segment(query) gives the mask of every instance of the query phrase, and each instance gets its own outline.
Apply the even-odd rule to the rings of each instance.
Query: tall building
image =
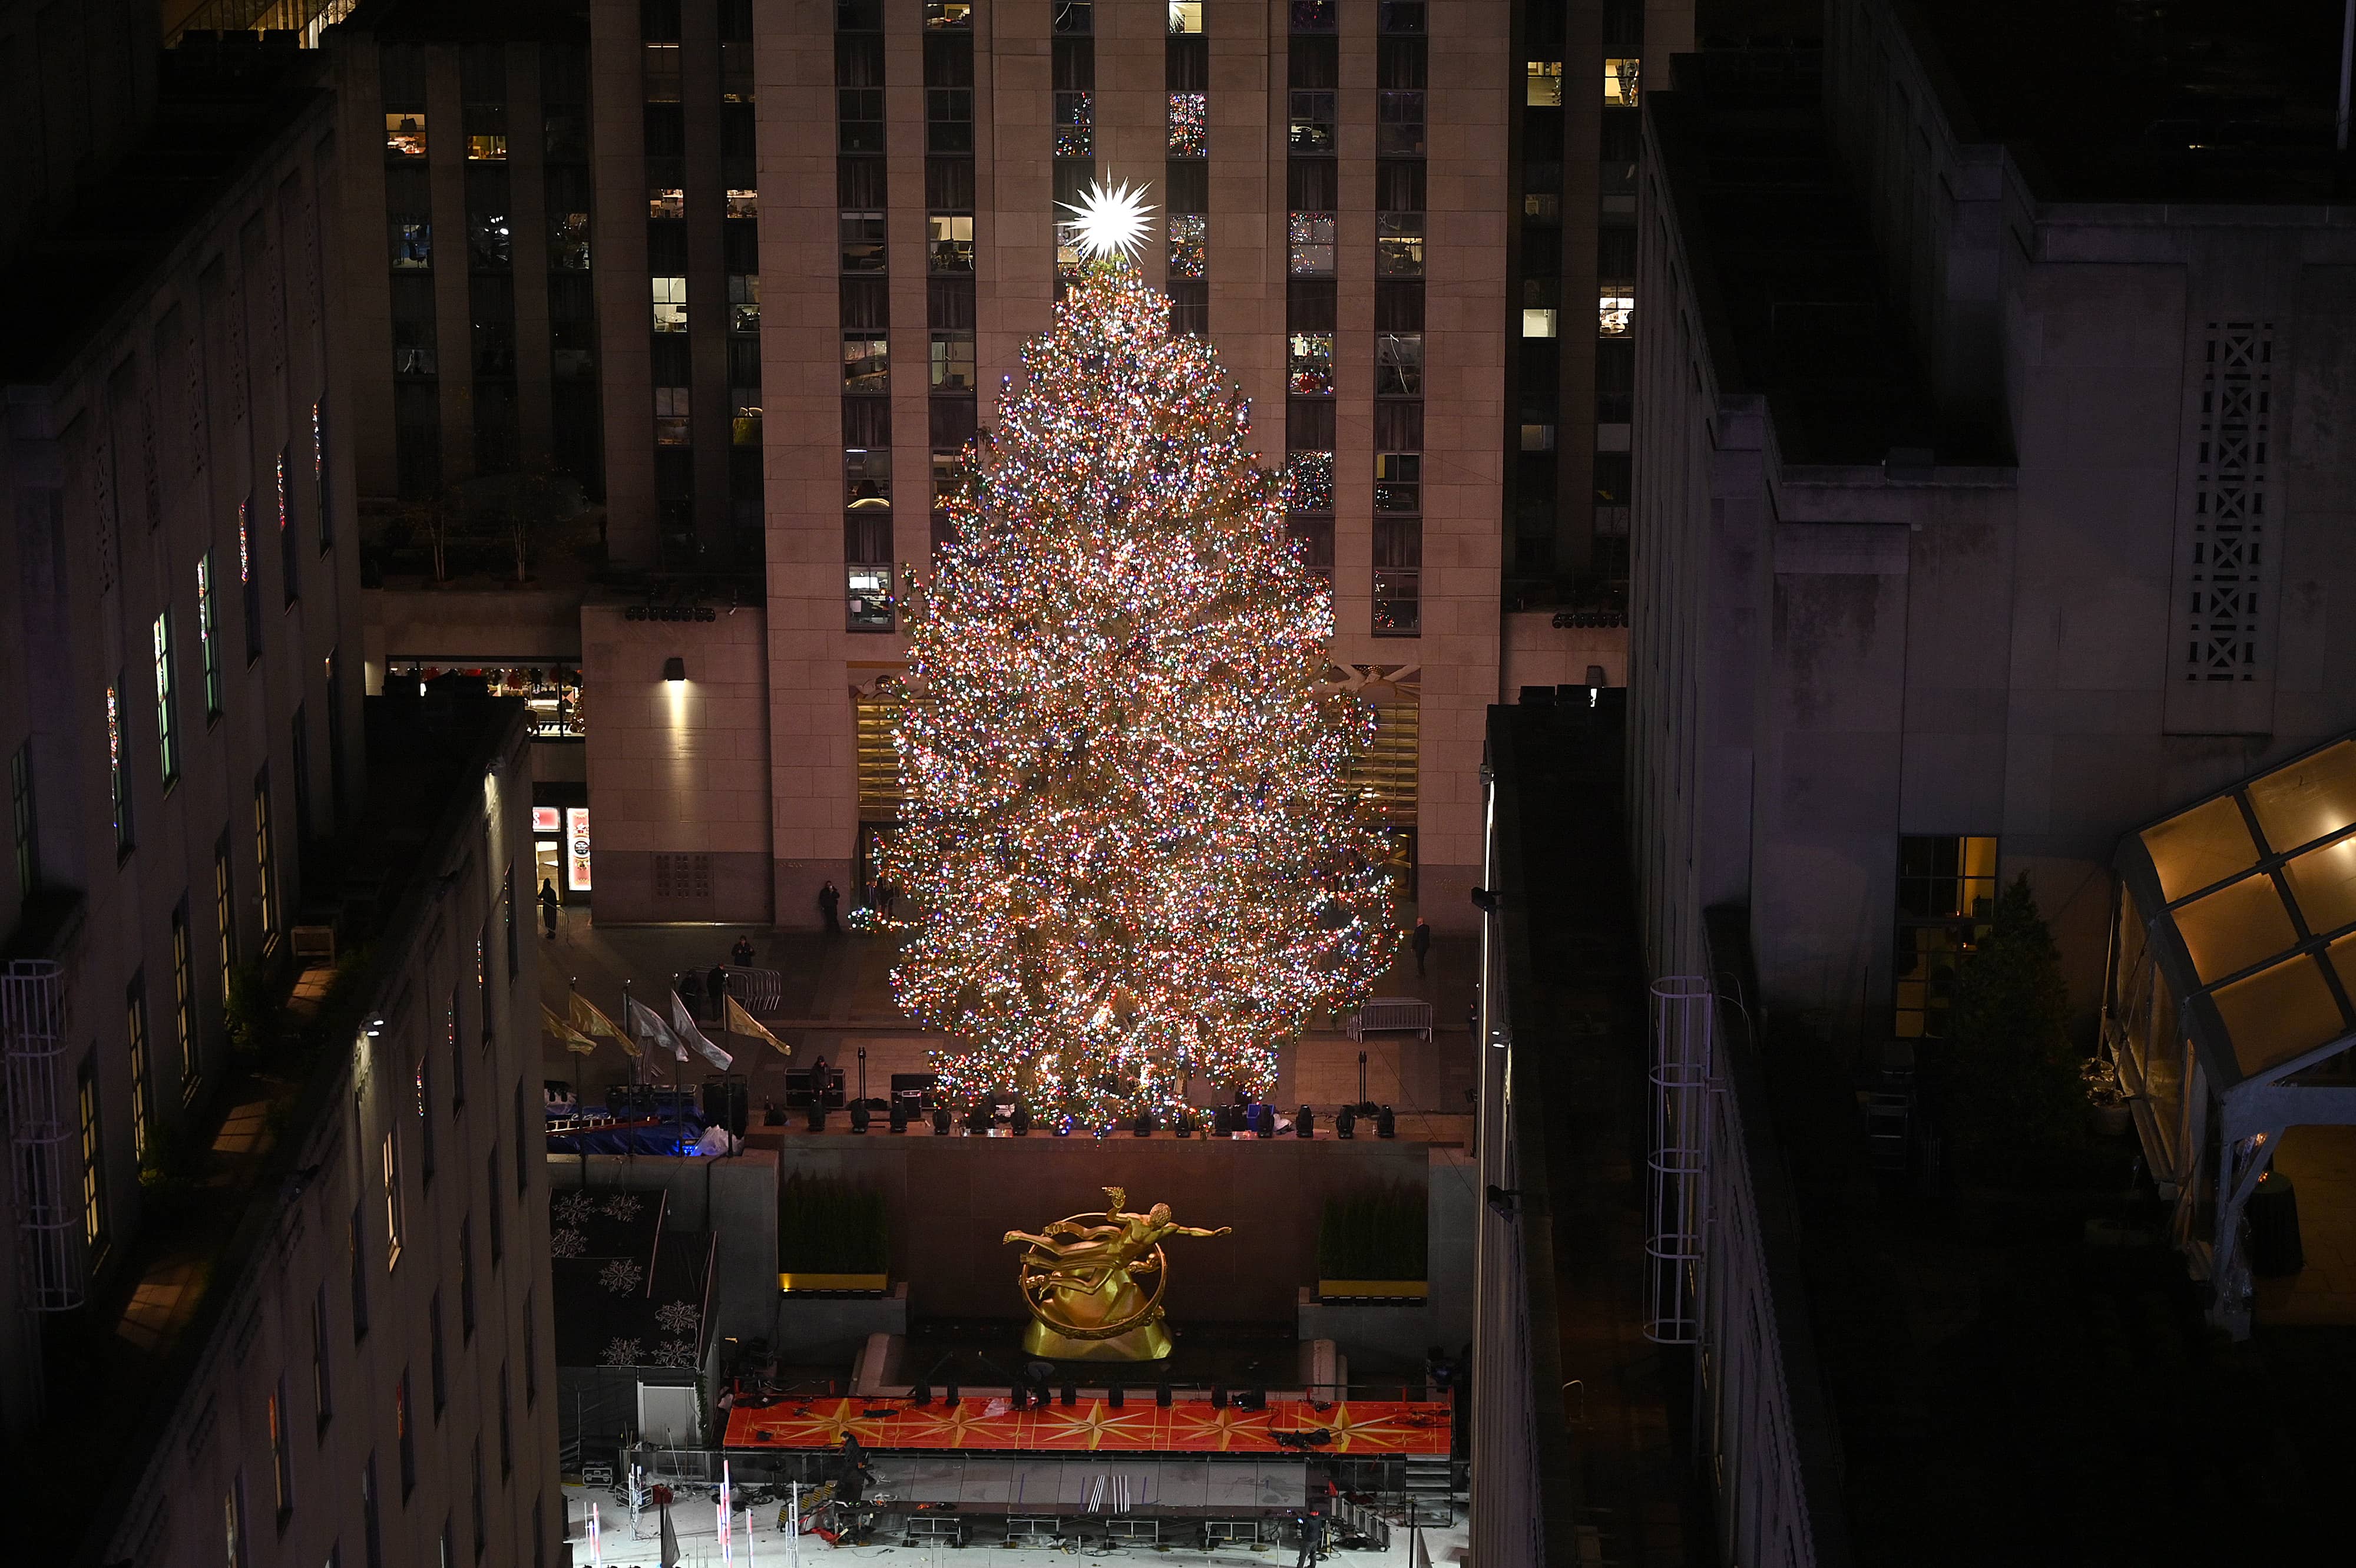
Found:
[[[150,31],[145,75],[157,85],[126,137],[93,136],[79,177],[51,186],[0,265],[30,310],[0,345],[9,430],[0,466],[0,747],[8,754],[14,866],[0,881],[0,1032],[10,1163],[0,1273],[0,1440],[28,1498],[16,1551],[59,1564],[434,1561],[543,1562],[555,1509],[541,1164],[526,1092],[534,1059],[532,948],[513,941],[513,856],[529,854],[519,708],[363,713],[357,638],[358,569],[337,236],[337,128],[297,34],[193,33],[158,57]],[[123,34],[74,71],[71,41],[49,47],[58,7],[0,12],[0,61],[43,58],[46,84],[100,81]],[[59,157],[88,127],[70,116],[44,123]]]
[[[1655,972],[1700,972],[1703,910],[1746,908],[1766,1003],[1820,1019],[1833,1038],[1936,1037],[1998,884],[2027,873],[2061,944],[2079,1026],[2092,1040],[2119,908],[2114,851],[2125,834],[2356,725],[2345,632],[2352,457],[2336,435],[2352,251],[2333,207],[2338,167],[2329,81],[2300,64],[2330,39],[2302,38],[2290,20],[2235,31],[2225,52],[2207,21],[2190,16],[2129,28],[2134,68],[2104,86],[2100,113],[2017,72],[1960,6],[1912,12],[1873,0],[1836,0],[1821,50],[1705,52],[1649,98],[1641,229],[1631,797]],[[2069,51],[2039,52],[2036,81],[2058,85]],[[2200,106],[2231,88],[2248,113]]]
[[[1636,252],[1635,209],[1642,92],[1665,81],[1669,59],[1693,45],[1693,5],[1658,0],[1530,0],[1515,9],[1521,90],[1513,109],[1516,206],[1511,265],[1519,298],[1509,300],[1508,330],[1519,342],[1507,359],[1506,498],[1508,603],[1608,616],[1624,607],[1631,506]]]

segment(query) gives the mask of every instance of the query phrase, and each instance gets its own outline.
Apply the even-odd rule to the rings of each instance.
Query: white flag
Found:
[[[686,1048],[660,1016],[631,996],[626,1002],[626,1018],[641,1042],[649,1042],[659,1047],[668,1047],[680,1063],[687,1060]]]
[[[671,1022],[678,1038],[697,1050],[719,1070],[725,1071],[733,1064],[733,1057],[707,1038],[697,1026],[683,1002],[675,991],[671,993]]]

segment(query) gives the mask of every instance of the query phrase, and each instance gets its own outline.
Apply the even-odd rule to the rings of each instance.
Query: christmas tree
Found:
[[[1073,280],[1049,333],[1024,350],[1025,384],[1004,394],[996,428],[973,452],[974,485],[949,508],[958,536],[910,603],[909,699],[896,732],[906,807],[877,861],[908,936],[893,981],[904,1008],[965,1044],[936,1058],[948,1097],[1019,1093],[1033,1112],[1091,1131],[1240,1088],[1260,1098],[1274,1088],[1276,1046],[1299,1035],[1312,1012],[1351,1004],[1388,965],[1398,944],[1376,836],[1355,820],[1344,769],[1372,733],[1372,713],[1330,686],[1331,594],[1285,533],[1282,480],[1250,462],[1246,410],[1203,341],[1169,336],[1166,303],[1126,260],[1117,237]]]

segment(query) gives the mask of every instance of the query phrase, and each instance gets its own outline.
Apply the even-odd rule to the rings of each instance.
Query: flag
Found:
[[[673,991],[670,1000],[671,1021],[676,1037],[696,1050],[720,1070],[724,1071],[733,1064],[733,1057],[707,1038],[696,1025],[681,998]]]
[[[764,1041],[782,1055],[790,1056],[791,1048],[756,1021],[732,994],[725,998],[723,1019],[726,1032],[746,1036]]]
[[[597,1505],[591,1501],[588,1526],[588,1537],[593,1554],[593,1568],[603,1568],[602,1549],[602,1531]]]
[[[732,1534],[732,1507],[731,1485],[728,1463],[723,1458],[723,1473],[717,1501],[718,1521],[718,1540],[723,1564],[733,1564]]]
[[[576,992],[571,993],[568,1009],[570,1022],[584,1034],[593,1037],[602,1034],[616,1040],[626,1053],[634,1058],[640,1054],[637,1043],[621,1026]]]
[[[687,1060],[686,1048],[660,1016],[632,997],[626,997],[626,1017],[641,1044],[650,1042],[659,1047],[668,1047],[680,1063]]]
[[[680,1568],[680,1548],[677,1535],[669,1512],[669,1504],[659,1505],[659,1568]]]
[[[594,1050],[594,1042],[573,1026],[568,1019],[557,1014],[543,1002],[542,1006],[544,1034],[557,1038],[567,1051],[586,1056]]]

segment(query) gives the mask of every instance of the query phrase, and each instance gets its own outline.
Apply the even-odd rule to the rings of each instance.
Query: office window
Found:
[[[397,159],[422,159],[426,156],[427,145],[426,117],[423,111],[412,111],[384,113],[387,156]]]
[[[458,1235],[458,1283],[462,1339],[470,1342],[476,1328],[477,1316],[476,1285],[473,1265],[472,1240],[472,1221],[470,1217],[461,1219]]]
[[[930,384],[934,391],[969,392],[975,389],[975,338],[970,329],[934,329],[930,335]]]
[[[282,1373],[267,1402],[268,1434],[272,1452],[275,1512],[282,1529],[293,1510],[294,1501],[291,1452],[286,1426],[287,1415],[285,1380]]]
[[[129,853],[134,843],[132,804],[127,780],[122,717],[121,683],[107,688],[105,706],[115,843],[119,857]]]
[[[508,156],[508,138],[504,131],[470,133],[466,137],[466,158],[470,161],[489,161],[505,162]]]
[[[1294,210],[1288,216],[1288,271],[1294,276],[1332,276],[1335,269],[1335,214],[1331,211]]]
[[[1423,156],[1426,140],[1426,91],[1419,90],[1383,90],[1377,95],[1377,153],[1382,156]]]
[[[659,446],[680,446],[691,442],[691,389],[684,386],[659,386],[653,389],[655,442]]]
[[[397,1446],[402,1493],[404,1502],[413,1491],[416,1480],[415,1439],[408,1369],[404,1368],[397,1382],[395,1391],[395,1418]]]
[[[474,272],[499,273],[510,270],[513,259],[513,231],[509,219],[505,212],[470,212],[466,216],[469,267]]]
[[[1289,336],[1287,391],[1293,395],[1329,395],[1333,391],[1334,334],[1328,332],[1293,332]]]
[[[226,829],[217,840],[214,854],[214,873],[218,952],[221,993],[225,1003],[232,983],[237,962],[237,932],[228,832]]]
[[[685,332],[687,328],[687,282],[683,276],[656,276],[650,279],[652,329],[657,332]]]
[[[1907,835],[1900,839],[1895,942],[1895,1033],[1903,1037],[1944,1037],[1957,976],[1991,919],[1997,885],[1997,839],[1989,835]]]
[[[1071,90],[1054,92],[1055,129],[1053,145],[1054,155],[1056,158],[1087,160],[1093,157],[1093,91],[1082,90]]]
[[[270,789],[266,766],[256,777],[253,800],[254,844],[257,873],[257,897],[264,953],[273,949],[279,933],[279,901],[275,881]]]
[[[935,274],[964,274],[972,273],[974,266],[974,220],[972,214],[935,212],[928,215],[927,270]]]
[[[1338,7],[1335,0],[1290,0],[1290,31],[1294,33],[1312,33],[1336,31]]]
[[[1293,155],[1330,155],[1335,150],[1337,122],[1337,93],[1328,91],[1295,91],[1289,93],[1290,111],[1289,146]]]
[[[1207,217],[1201,215],[1173,215],[1166,220],[1168,231],[1168,275],[1177,279],[1202,279],[1207,276]]]
[[[1606,285],[1599,292],[1598,324],[1599,336],[1605,338],[1617,338],[1628,336],[1633,330],[1633,293],[1627,285]]]
[[[1550,308],[1525,308],[1522,312],[1522,338],[1554,339],[1558,335],[1558,309]]]
[[[755,273],[726,274],[725,285],[729,312],[728,328],[731,332],[742,334],[757,333],[760,320],[760,275]]]
[[[1053,28],[1055,33],[1068,35],[1089,35],[1092,30],[1092,0],[1053,0]]]
[[[1382,453],[1376,457],[1375,506],[1378,512],[1419,512],[1420,456],[1418,453]]]
[[[21,899],[29,900],[42,885],[31,742],[27,739],[11,756],[12,824],[14,836],[16,871]]]
[[[884,151],[884,93],[882,88],[838,88],[839,151],[845,154],[879,153]]]
[[[436,1150],[434,1118],[431,1100],[430,1062],[421,1058],[413,1071],[416,1111],[420,1124],[421,1185],[430,1189],[435,1172]]]
[[[1560,107],[1563,102],[1563,66],[1560,60],[1531,61],[1526,63],[1526,104],[1535,107]]]
[[[474,1555],[478,1562],[484,1553],[487,1540],[487,1516],[480,1437],[471,1444],[471,1494]]]
[[[1202,158],[1207,156],[1207,94],[1201,91],[1183,91],[1168,94],[1167,123],[1167,156],[1172,158]]]
[[[487,1198],[488,1240],[491,1265],[496,1272],[503,1259],[504,1235],[503,1206],[500,1200],[499,1185],[500,1151],[495,1139],[487,1156],[486,1194]]]
[[[509,1362],[503,1359],[500,1364],[498,1378],[498,1453],[500,1472],[503,1482],[512,1472],[512,1457],[511,1380]]]
[[[371,1452],[363,1469],[360,1480],[360,1496],[362,1506],[362,1529],[366,1568],[382,1568],[383,1561],[376,1455]]]
[[[249,1568],[250,1560],[245,1531],[244,1484],[241,1470],[233,1477],[224,1494],[224,1524],[227,1568]]]
[[[395,214],[388,218],[390,243],[390,265],[396,270],[423,270],[430,268],[432,257],[432,224],[430,219],[421,215]]]
[[[967,28],[970,27],[972,6],[971,0],[925,0],[925,25],[927,29]]]
[[[1376,515],[1374,530],[1374,587],[1373,630],[1376,636],[1414,636],[1419,627],[1419,581],[1421,523],[1419,518]]]
[[[841,269],[845,274],[879,274],[886,270],[887,259],[884,214],[875,209],[841,210],[839,215]]]
[[[889,391],[888,339],[879,329],[855,328],[843,333],[843,388],[846,392],[884,392]]]
[[[333,547],[333,525],[332,491],[325,471],[327,445],[323,402],[315,402],[312,407],[312,424],[314,467],[315,516],[320,553],[324,554]]]
[[[892,593],[893,571],[889,564],[846,564],[846,590],[847,630],[891,632],[894,626],[894,608]]]
[[[1376,339],[1376,392],[1380,396],[1421,396],[1423,392],[1424,335],[1420,332],[1378,333]]]
[[[175,995],[175,1025],[183,1085],[194,1081],[198,1070],[196,1001],[188,900],[184,893],[171,916],[172,959]],[[144,1026],[144,998],[140,1008]]]
[[[1204,30],[1204,5],[1201,0],[1169,0],[1167,24],[1168,32],[1172,35],[1200,35]]]
[[[402,1251],[403,1202],[401,1177],[399,1137],[396,1127],[384,1134],[380,1149],[384,1206],[388,1223],[387,1261],[389,1269],[397,1263]]]
[[[133,1089],[132,1104],[134,1146],[134,1155],[144,1159],[149,1138],[149,1069],[147,1010],[144,972],[134,972],[128,985],[126,995],[126,1032],[129,1065]]]
[[[369,1302],[365,1254],[362,1243],[363,1206],[356,1203],[348,1223],[349,1288],[355,1345],[364,1340],[369,1330]]]
[[[643,47],[645,97],[648,103],[677,103],[680,96],[680,46],[677,41],[646,42]]]
[[[281,544],[284,603],[292,606],[300,596],[300,558],[297,546],[300,532],[293,526],[289,490],[288,451],[283,446],[277,456],[275,470],[278,532]]]
[[[1641,60],[1635,58],[1606,58],[1603,63],[1603,102],[1606,106],[1633,107],[1637,104]]]
[[[429,1353],[429,1382],[434,1419],[439,1420],[446,1405],[446,1359],[441,1305],[441,1292],[437,1287],[430,1294],[428,1305]]]
[[[93,1060],[85,1058],[77,1079],[79,1144],[81,1166],[81,1200],[87,1253],[91,1268],[104,1251],[107,1235],[108,1207],[99,1103]]]
[[[249,494],[240,504],[238,518],[239,565],[249,664],[259,659],[263,651],[263,632],[262,590],[257,562],[254,558],[252,532],[252,497]]]
[[[559,211],[551,216],[550,265],[555,270],[586,272],[591,266],[591,237],[590,216],[586,211]]]
[[[311,1310],[312,1366],[316,1431],[323,1435],[331,1420],[333,1406],[331,1373],[327,1344],[327,1288],[324,1282],[316,1287]]]
[[[928,87],[926,91],[926,149],[933,153],[969,153],[973,146],[973,92],[970,87]]]

